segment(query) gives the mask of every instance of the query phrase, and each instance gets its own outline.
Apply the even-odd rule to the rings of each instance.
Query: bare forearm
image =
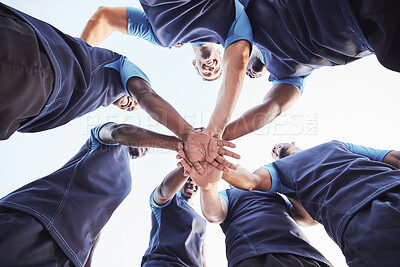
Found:
[[[225,206],[225,211],[221,203],[221,200],[218,194],[217,182],[210,187],[207,189],[201,189],[200,194],[201,208],[204,216],[209,222],[214,223],[220,223],[224,221],[226,216],[226,208]]]
[[[227,140],[233,140],[249,133],[256,131],[272,121],[283,112],[290,108],[300,97],[300,92],[295,85],[282,83],[273,86],[264,98],[263,103],[249,110],[238,119],[228,125],[226,128],[222,139]]]
[[[128,80],[127,86],[130,91],[135,97],[141,108],[147,112],[153,119],[165,126],[177,135],[182,141],[186,140],[190,132],[194,131],[193,127],[187,122],[183,118],[169,103],[162,98],[146,83],[142,79],[138,78],[132,78]]]
[[[180,189],[183,185],[187,179],[183,174],[183,168],[179,167],[180,168],[176,168],[168,174],[157,188],[153,196],[154,200],[158,205],[162,205],[169,201]]]
[[[150,147],[161,148],[171,150],[178,151],[178,146],[181,141],[177,137],[173,136],[164,135],[132,125],[126,124],[121,124],[109,123],[102,127],[100,131],[100,139],[107,143],[117,143],[128,146],[141,147]]]
[[[239,165],[237,170],[233,170],[228,173],[223,173],[222,179],[223,179],[230,184],[235,187],[241,189],[250,191],[253,190],[259,190],[266,191],[270,189],[271,185],[271,181],[269,173],[265,169],[261,168],[257,170],[253,173],[251,173],[246,169],[240,166]]]
[[[244,113],[241,117],[229,124],[226,128],[222,137],[223,140],[228,140],[228,141],[236,139],[244,135],[248,134],[257,130],[263,127],[274,120],[278,116],[280,115],[281,111],[279,107],[276,103],[272,102],[265,102],[251,109]]]
[[[229,46],[226,50],[223,60],[224,74],[217,101],[216,106],[210,120],[207,130],[210,134],[217,137],[221,137],[224,130],[230,119],[240,94],[244,80],[250,49],[250,44],[246,41],[242,40]]]

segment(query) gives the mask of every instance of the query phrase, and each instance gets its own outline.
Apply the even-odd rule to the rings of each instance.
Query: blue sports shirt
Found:
[[[130,192],[132,183],[129,162],[129,156],[125,146],[104,144],[98,137],[98,132],[102,125],[92,129],[90,139],[85,143],[77,154],[58,170],[47,176],[32,182],[12,192],[0,200],[0,206],[5,207],[23,212],[37,219],[44,227],[66,255],[72,261],[75,266],[84,266],[92,248],[101,230],[108,221],[115,210]]]
[[[152,211],[151,219],[152,223],[152,228],[150,234],[149,246],[142,259],[142,266],[202,266],[202,247],[204,243],[204,238],[206,227],[206,222],[192,207],[191,203],[181,196],[180,192],[176,193],[173,198],[161,206],[154,202],[154,190],[150,197],[150,204]]]
[[[101,106],[107,106],[111,104],[127,93],[126,86],[127,80],[132,77],[138,77],[150,82],[146,76],[139,68],[124,57],[109,50],[90,46],[80,38],[75,38],[61,32],[47,23],[0,3],[3,6],[15,14],[33,28],[39,41],[43,46],[51,64],[54,72],[54,87],[52,92],[45,105],[39,114],[21,125],[18,130],[21,132],[36,132],[51,129],[65,124],[72,120],[97,109]]]
[[[161,4],[154,8],[153,3],[148,4],[147,11],[153,16],[152,10],[157,10],[154,13],[155,19],[150,20],[144,11],[137,8],[129,7],[126,8],[128,21],[127,31],[129,35],[138,36],[156,45],[165,47],[169,47],[179,43],[190,43],[196,46],[200,46],[208,42],[221,44],[226,48],[231,44],[239,40],[246,40],[251,43],[253,42],[251,26],[242,4],[237,0],[235,0],[235,6],[232,12],[226,13],[230,16],[234,16],[231,24],[219,22],[220,17],[212,17],[210,13],[216,12],[213,10],[207,10],[211,7],[207,7],[209,1],[202,1],[196,5],[195,9],[199,9],[193,13],[193,9],[186,10],[186,7],[180,2],[173,2],[163,5]],[[222,27],[218,29],[209,30],[206,28],[215,27],[214,23],[220,23]],[[176,17],[174,16],[170,17],[170,12],[172,15],[176,8],[182,12]],[[161,12],[161,16],[164,20],[162,25],[157,16],[157,12]],[[215,5],[220,9],[221,5]],[[229,4],[225,8],[228,10]],[[175,22],[179,20],[179,25]],[[168,19],[172,22],[167,23]]]

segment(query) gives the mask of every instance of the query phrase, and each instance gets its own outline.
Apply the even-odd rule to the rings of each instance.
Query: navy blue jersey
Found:
[[[92,135],[79,152],[60,169],[45,177],[37,180],[11,193],[0,200],[0,206],[11,208],[31,215],[44,225],[48,232],[75,266],[84,266],[93,245],[100,231],[110,218],[114,211],[128,194],[131,188],[131,176],[129,164],[129,157],[125,146],[119,145],[104,145],[96,139],[94,129]]]
[[[269,253],[275,253],[294,254],[316,260],[331,265],[309,242],[296,224],[289,215],[287,206],[282,197],[275,193],[256,191],[246,191],[234,188],[226,191],[229,202],[227,217],[221,225],[220,225],[226,236],[226,253],[229,266],[233,266],[237,263],[245,259]]]
[[[344,143],[337,141],[332,141],[297,153],[274,162],[273,165],[277,171],[283,185],[295,191],[291,196],[297,198],[312,217],[323,225],[330,236],[342,249],[342,236],[348,222],[359,210],[370,203],[373,199],[399,185],[400,185],[400,171],[391,166],[381,162],[370,160],[368,157],[351,152]]]
[[[148,80],[146,76],[136,66],[132,69],[133,64],[120,55],[111,51],[100,48],[93,48],[80,38],[75,38],[65,34],[48,24],[12,8],[0,3],[27,23],[34,29],[39,41],[41,42],[50,61],[54,72],[54,86],[53,91],[39,115],[25,122],[19,127],[18,131],[23,132],[35,132],[42,131],[60,126],[78,117],[95,110],[101,106],[108,106],[123,95],[128,93],[125,89],[127,78],[135,76]],[[114,65],[117,64],[118,68]]]
[[[142,261],[142,266],[202,266],[202,247],[204,243],[204,236],[206,228],[206,222],[192,207],[190,203],[178,193],[168,202],[162,206],[158,206],[153,199],[154,190],[150,197],[150,201],[152,209],[151,219],[152,223],[149,246],[144,255]]]
[[[270,73],[270,81],[307,75],[314,69],[324,66],[330,66],[346,64],[361,57],[371,54],[371,50],[347,1],[343,0],[298,0],[288,1],[266,0],[241,0],[251,23],[253,31],[254,43],[259,49],[267,69]]]
[[[220,44],[224,45],[232,24],[235,19],[235,1],[231,0],[201,0],[197,1],[183,0],[162,1],[158,0],[139,0],[142,6],[150,23],[158,43],[162,46],[167,47],[171,47],[178,43],[205,42]]]

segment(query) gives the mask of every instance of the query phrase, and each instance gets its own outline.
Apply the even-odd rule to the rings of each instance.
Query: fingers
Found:
[[[185,153],[181,148],[180,150],[179,148],[178,153],[176,157],[178,159],[185,159],[185,160],[188,164],[192,166],[192,165],[187,157]]]
[[[186,177],[189,176],[191,171],[192,171],[192,167],[189,165],[185,159],[183,159],[177,164],[179,167],[183,167],[184,169],[183,175]]]
[[[200,175],[203,175],[205,172],[205,168],[199,163],[201,162],[196,162],[192,163],[193,165],[193,166]]]
[[[240,155],[231,151],[221,147],[222,148],[219,148],[218,154],[222,156],[226,156],[225,155],[236,159],[240,159],[241,157]]]
[[[212,167],[213,166],[217,169],[224,172],[229,173],[230,171],[230,169],[229,169],[222,164],[221,164],[216,161],[212,161],[214,162],[211,162]]]
[[[218,147],[219,145],[220,147],[227,146],[232,148],[235,148],[236,146],[235,144],[225,140],[217,140]]]
[[[237,166],[234,164],[230,162],[223,157],[221,156],[217,156],[219,157],[216,157],[215,161],[227,168],[229,169],[236,170],[237,170]]]

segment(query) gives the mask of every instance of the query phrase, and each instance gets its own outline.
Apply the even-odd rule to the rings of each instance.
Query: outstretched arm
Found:
[[[295,220],[295,222],[302,226],[306,227],[307,226],[313,226],[318,224],[307,212],[299,201],[296,200],[288,197],[289,201],[292,203],[292,207],[290,209],[290,213],[291,217]]]
[[[227,206],[225,200],[219,197],[218,192],[218,182],[221,178],[222,172],[216,169],[208,163],[205,167],[206,171],[204,175],[200,175],[195,168],[192,168],[184,159],[180,161],[180,165],[184,167],[185,171],[188,172],[190,176],[196,183],[200,188],[200,194],[201,208],[204,216],[209,222],[216,223],[220,223],[224,221],[226,217],[227,213]]]
[[[180,189],[183,185],[187,179],[183,174],[183,168],[176,168],[166,176],[162,182],[156,189],[153,195],[153,198],[157,205],[163,205],[169,201]]]
[[[127,83],[127,88],[136,99],[142,109],[146,111],[151,117],[168,128],[180,138],[184,144],[184,149],[187,157],[201,173],[203,172],[203,168],[200,162],[206,160],[211,163],[215,160],[214,164],[226,169],[227,168],[231,168],[235,169],[235,166],[223,157],[225,155],[236,158],[239,158],[240,156],[224,148],[224,146],[235,147],[232,143],[214,138],[204,133],[197,131],[187,122],[179,114],[170,104],[158,95],[144,79],[136,77],[131,77]]]
[[[126,124],[107,123],[100,129],[99,136],[102,141],[106,143],[117,143],[128,146],[139,147],[154,147],[177,151],[179,147],[181,140],[174,136],[170,136],[161,134],[132,125]]]
[[[292,106],[300,97],[300,92],[298,88],[292,84],[280,83],[271,88],[264,98],[263,103],[247,111],[239,118],[228,125],[221,139],[228,140],[233,140],[249,133],[256,131],[272,121],[283,112]]]
[[[99,7],[97,11],[93,15],[87,23],[80,37],[89,44],[93,46],[97,46],[114,32],[117,31],[122,33],[127,34],[127,15],[125,7],[109,8],[111,7]]]
[[[224,173],[222,177],[225,181],[237,188],[250,191],[253,190],[268,191],[271,187],[271,176],[269,172],[264,168],[260,168],[255,171],[251,173],[246,169],[240,166],[238,166],[237,170],[228,173]]]
[[[166,101],[161,97],[151,88],[150,84],[143,79],[137,77],[133,77],[128,80],[127,84],[127,88],[132,95],[137,101],[142,109],[144,110],[154,119],[165,126],[177,135],[182,141],[186,141],[186,140],[191,133],[197,133],[191,125]]]
[[[222,83],[219,92],[215,108],[206,131],[209,135],[220,138],[223,134],[224,130],[230,119],[240,94],[244,79],[251,46],[249,42],[245,40],[239,40],[226,48],[222,62],[224,71]]]

